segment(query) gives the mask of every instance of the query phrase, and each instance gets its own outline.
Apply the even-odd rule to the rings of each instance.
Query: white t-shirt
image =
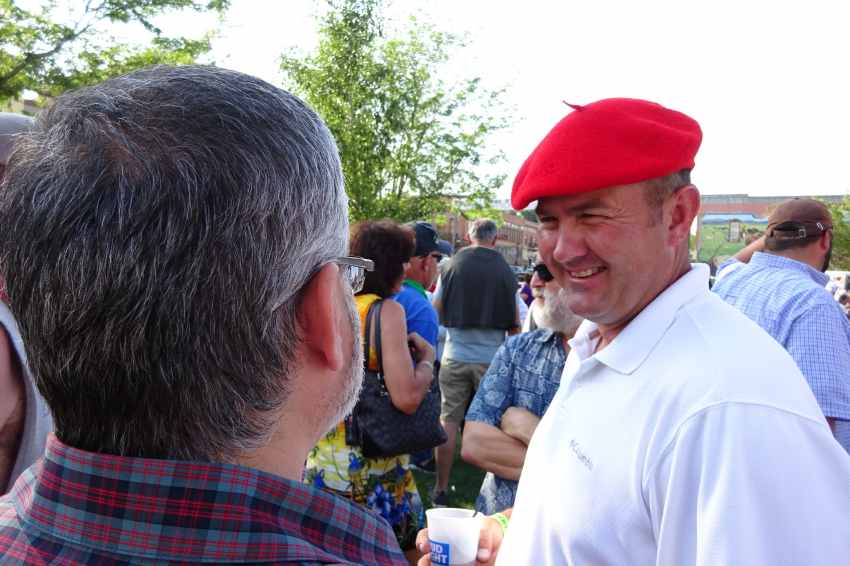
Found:
[[[558,392],[536,431],[527,454],[510,526],[498,556],[498,564],[626,566],[801,565],[850,564],[850,457],[834,439],[807,384],[790,356],[761,328],[708,290],[708,268],[696,266],[642,311],[611,344],[594,355],[598,335],[596,325],[586,320],[575,335]]]

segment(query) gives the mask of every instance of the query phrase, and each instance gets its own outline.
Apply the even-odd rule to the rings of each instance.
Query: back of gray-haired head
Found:
[[[348,240],[347,204],[337,150],[329,131],[311,109],[293,95],[251,76],[210,66],[152,67],[61,96],[40,115],[34,130],[19,140],[0,200],[0,256],[14,313],[18,317],[37,384],[53,411],[58,438],[73,446],[106,453],[180,459],[219,459],[258,445],[271,433],[271,413],[285,401],[300,335],[296,316],[300,293],[317,267],[346,252]]]
[[[481,243],[492,243],[496,238],[498,228],[494,221],[484,218],[474,220],[469,228],[468,233],[469,238],[474,242]]]
[[[11,154],[15,140],[18,136],[31,128],[33,123],[32,118],[24,115],[4,112],[0,112],[0,167],[6,165]]]

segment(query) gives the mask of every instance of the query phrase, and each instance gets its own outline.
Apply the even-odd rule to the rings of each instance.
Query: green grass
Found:
[[[733,242],[728,242],[726,239],[728,232],[728,224],[720,225],[703,225],[702,230],[702,244],[697,261],[707,262],[713,257],[717,257],[723,259],[730,257],[742,249],[745,245],[745,241]],[[741,228],[755,228],[762,231],[764,230],[764,225],[752,224],[743,224]]]
[[[460,441],[457,449],[450,479],[448,494],[450,507],[473,508],[485,474],[483,470],[466,463],[459,456]],[[431,495],[437,475],[413,469],[413,473],[416,480],[417,487],[425,509],[431,508]]]

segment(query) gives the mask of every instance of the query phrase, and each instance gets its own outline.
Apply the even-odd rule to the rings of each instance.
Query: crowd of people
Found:
[[[297,97],[251,76],[213,67],[159,65],[61,95],[35,119],[0,113],[0,487],[0,564],[430,564],[428,532],[413,465],[435,470],[433,505],[448,506],[454,454],[487,472],[474,507],[484,518],[476,563],[555,565],[843,564],[850,555],[850,330],[844,307],[825,289],[833,239],[830,211],[813,199],[791,199],[772,212],[765,234],[719,267],[712,289],[707,267],[689,262],[688,239],[701,197],[690,177],[703,134],[695,119],[655,103],[619,97],[574,107],[530,153],[514,181],[511,204],[519,211],[536,202],[540,261],[522,282],[495,248],[497,225],[487,218],[471,222],[467,245],[455,251],[428,222],[365,221],[349,226],[342,170],[333,138],[319,117]]]

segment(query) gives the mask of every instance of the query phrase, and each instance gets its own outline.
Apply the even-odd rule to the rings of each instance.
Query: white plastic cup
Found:
[[[436,566],[450,565],[455,566],[467,566],[474,565],[477,553],[483,514],[474,515],[475,510],[454,508],[434,508],[426,511],[431,557],[431,563]]]

